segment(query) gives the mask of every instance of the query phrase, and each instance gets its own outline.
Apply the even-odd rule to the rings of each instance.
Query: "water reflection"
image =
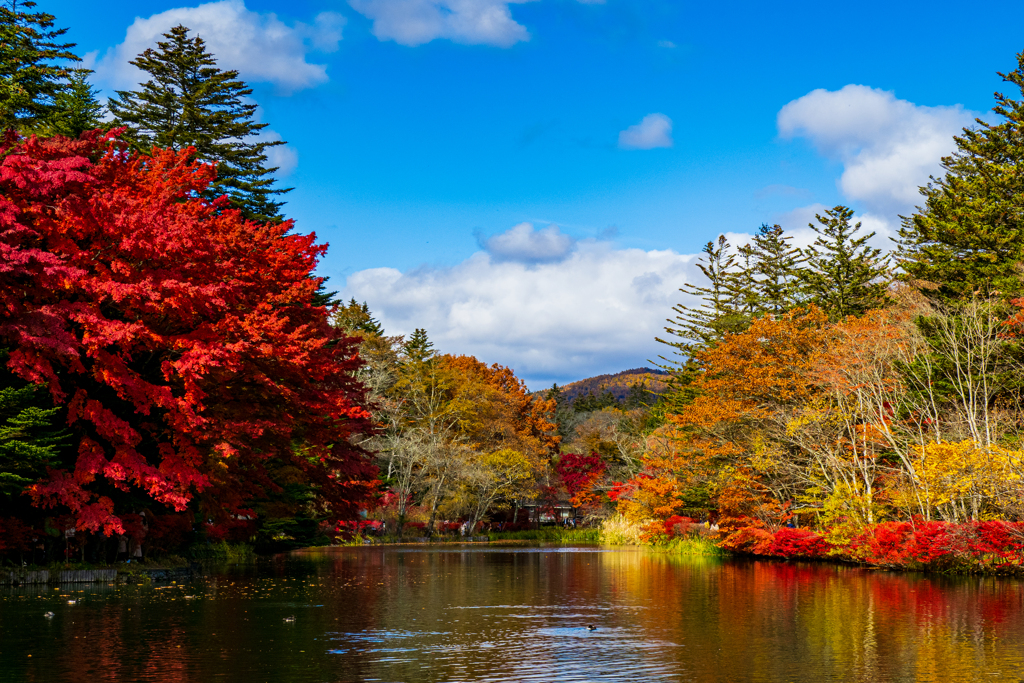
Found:
[[[440,550],[424,548],[358,548],[312,551],[244,570],[226,570],[196,584],[137,587],[7,588],[0,592],[0,680],[93,682],[100,681],[529,681],[868,681],[1019,680],[1024,669],[1024,583],[1007,579],[957,579],[876,572],[848,567],[665,557],[638,552],[594,549],[465,547]]]

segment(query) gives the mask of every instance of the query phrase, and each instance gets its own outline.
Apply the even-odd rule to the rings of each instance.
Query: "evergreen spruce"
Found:
[[[577,396],[572,402],[572,408],[575,414],[587,413],[599,411],[609,407],[619,407],[619,402],[612,391],[606,389],[602,392],[596,395],[591,389]]]
[[[839,320],[851,315],[860,315],[868,310],[885,306],[888,281],[888,258],[882,256],[880,249],[868,246],[867,242],[874,236],[874,232],[855,238],[862,224],[851,225],[853,210],[843,206],[837,206],[826,211],[824,215],[816,215],[817,224],[809,224],[818,236],[814,243],[804,251],[807,267],[799,272],[808,299],[828,314],[831,320]]]
[[[35,132],[51,118],[57,106],[55,100],[73,76],[74,69],[59,62],[76,62],[81,60],[70,51],[76,44],[60,42],[67,29],[53,29],[55,16],[41,12],[31,12],[37,3],[6,0],[0,7],[0,132],[12,128],[28,133]]]
[[[350,333],[356,333],[366,336],[383,337],[384,331],[378,320],[372,317],[370,310],[366,302],[360,303],[351,297],[349,304],[335,311],[333,321],[334,325],[343,329]]]
[[[756,248],[749,243],[737,248],[737,264],[734,279],[734,287],[739,315],[748,321],[764,313],[763,302],[760,295],[757,275],[759,256]]]
[[[59,408],[53,406],[45,389],[16,377],[6,368],[8,351],[0,349],[0,511],[22,496],[26,487],[45,475],[47,467],[57,466],[61,450],[67,445],[68,431],[60,426]]]
[[[404,350],[406,355],[411,361],[418,362],[425,362],[434,357],[435,353],[432,342],[429,341],[426,330],[418,327],[404,344]]]
[[[1024,294],[1024,285],[1018,268],[1024,260],[1024,102],[996,92],[993,111],[1003,119],[1001,123],[989,124],[979,119],[975,129],[964,129],[963,135],[955,137],[956,151],[941,161],[946,174],[920,190],[926,201],[911,217],[905,217],[899,234],[897,259],[906,276],[936,300],[948,302],[997,296],[1007,299]],[[1024,56],[1023,52],[1017,55],[1017,68],[1008,74],[998,74],[1024,95]]]
[[[55,96],[53,110],[46,123],[47,133],[74,138],[78,137],[85,131],[103,127],[102,117],[104,108],[97,98],[99,91],[91,86],[87,80],[88,70],[77,70],[70,78],[68,85]]]
[[[758,303],[759,313],[782,314],[796,306],[799,301],[799,284],[798,273],[804,257],[800,249],[789,244],[793,236],[786,235],[779,225],[762,224],[753,239],[753,249],[756,254],[754,285],[755,298]]]
[[[708,242],[702,250],[703,256],[698,260],[697,267],[708,281],[706,285],[685,284],[680,290],[683,294],[699,297],[702,303],[697,308],[679,304],[673,307],[674,318],[667,319],[666,333],[677,340],[655,339],[661,343],[673,347],[677,356],[687,359],[695,346],[706,346],[718,341],[727,333],[742,329],[746,320],[740,309],[742,303],[735,273],[736,256],[730,253],[730,246],[725,236],[721,235],[717,242]],[[685,360],[660,357],[670,365],[657,365],[669,371],[685,364]]]
[[[156,146],[178,150],[191,146],[195,148],[197,159],[218,164],[218,178],[211,190],[213,196],[227,194],[234,208],[239,208],[247,218],[258,221],[279,220],[281,203],[273,198],[289,190],[274,189],[274,168],[267,167],[266,149],[285,143],[281,141],[257,141],[258,133],[269,124],[254,123],[253,116],[258,105],[244,101],[252,92],[233,70],[221,71],[200,37],[189,37],[189,28],[179,25],[164,35],[166,41],[157,42],[157,49],[148,49],[131,63],[152,77],[137,91],[120,91],[108,104],[117,124],[127,126],[126,137],[139,149],[146,151]]]

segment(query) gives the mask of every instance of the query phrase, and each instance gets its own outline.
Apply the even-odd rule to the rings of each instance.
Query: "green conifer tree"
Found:
[[[414,362],[425,362],[434,357],[435,353],[432,342],[428,338],[426,330],[418,327],[404,344],[404,350],[407,357]]]
[[[57,466],[61,449],[68,444],[68,431],[61,427],[58,415],[60,409],[53,406],[45,389],[16,377],[6,367],[7,351],[0,348],[0,512],[10,503],[17,503],[27,486],[45,475],[47,466]]]
[[[754,237],[753,246],[756,256],[754,289],[760,313],[782,314],[796,306],[799,300],[800,283],[798,275],[801,265],[805,259],[800,249],[789,244],[793,236],[786,235],[779,225],[762,224]]]
[[[1024,102],[996,92],[994,113],[1003,119],[1000,123],[990,124],[978,119],[976,128],[964,129],[963,135],[955,137],[956,151],[941,161],[945,174],[921,189],[925,204],[909,217],[904,217],[898,240],[897,261],[907,277],[935,299],[947,302],[995,296],[1007,299],[1024,294],[1024,285],[1018,268],[1024,260]],[[1001,77],[1024,95],[1024,52],[1017,54],[1017,69]]]
[[[85,131],[105,126],[102,120],[104,107],[98,100],[99,91],[91,86],[87,80],[88,70],[76,70],[70,78],[68,85],[56,94],[52,113],[48,116],[45,127],[48,134],[77,138]]]
[[[153,145],[178,150],[193,146],[198,160],[218,164],[218,178],[211,191],[212,195],[226,194],[234,207],[239,208],[247,218],[259,221],[279,220],[282,203],[273,198],[289,190],[275,188],[273,174],[277,168],[267,166],[267,150],[284,142],[258,140],[258,133],[269,124],[255,123],[253,118],[257,105],[245,100],[252,92],[234,70],[222,71],[200,37],[189,37],[189,28],[179,25],[164,35],[166,41],[157,42],[157,49],[149,48],[131,63],[152,77],[136,91],[119,91],[108,105],[116,123],[127,127],[126,137],[139,149],[147,152]]]
[[[820,307],[834,321],[850,315],[860,315],[868,310],[885,306],[889,279],[888,258],[883,256],[880,249],[868,246],[867,242],[874,236],[874,232],[858,237],[853,236],[861,229],[861,223],[850,224],[854,210],[840,205],[826,211],[824,215],[816,215],[817,224],[808,224],[819,235],[814,243],[803,252],[807,267],[800,270],[800,278],[809,301]]]
[[[757,276],[759,255],[755,247],[748,243],[737,249],[737,266],[734,281],[738,309],[741,316],[748,321],[764,313],[763,302],[760,295]]]
[[[378,320],[373,317],[366,302],[360,304],[352,297],[347,305],[338,309],[334,314],[333,322],[335,326],[345,329],[348,333],[359,333],[370,336],[382,337],[384,333],[383,328]]]
[[[25,132],[35,132],[53,115],[57,96],[67,85],[74,71],[70,65],[60,63],[81,61],[71,50],[76,44],[60,42],[67,29],[53,29],[55,16],[42,12],[31,12],[37,3],[6,0],[0,6],[0,132],[12,128]]]
[[[676,316],[666,320],[665,332],[676,339],[655,339],[675,349],[674,355],[689,358],[692,347],[712,344],[722,338],[724,334],[742,329],[746,320],[740,309],[742,303],[735,270],[736,259],[725,236],[721,235],[716,242],[708,242],[702,250],[703,256],[697,261],[697,266],[708,282],[704,285],[688,283],[679,289],[685,295],[699,297],[701,304],[695,307],[678,304],[672,309]],[[677,358],[662,358],[668,365],[658,365],[669,370],[686,362]]]

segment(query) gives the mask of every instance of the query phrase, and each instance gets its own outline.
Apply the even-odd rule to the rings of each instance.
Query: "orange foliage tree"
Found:
[[[795,492],[791,482],[779,477],[761,477],[761,473],[778,473],[767,450],[765,433],[775,426],[786,408],[807,401],[816,391],[809,379],[814,357],[827,341],[829,333],[826,316],[816,307],[755,319],[746,331],[725,335],[720,342],[695,352],[693,358],[697,370],[689,387],[696,398],[668,417],[669,426],[658,435],[658,443],[647,452],[643,474],[632,482],[631,493],[620,497],[620,511],[638,521],[645,516],[663,518],[681,508],[695,485],[703,485],[711,496],[717,494],[726,514],[746,515],[754,509],[762,510],[766,504],[774,508],[776,518],[784,514],[782,501],[791,499]],[[739,486],[740,480],[755,483]]]

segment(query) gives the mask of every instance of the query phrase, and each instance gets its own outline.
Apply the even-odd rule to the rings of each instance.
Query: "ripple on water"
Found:
[[[493,611],[495,619],[488,621],[484,631],[462,632],[455,630],[378,630],[329,634],[336,643],[330,653],[363,661],[371,658],[386,672],[400,680],[403,667],[415,660],[436,673],[440,680],[506,681],[511,679],[522,680],[597,681],[611,683],[642,680],[682,680],[686,679],[677,662],[653,655],[683,645],[661,639],[653,639],[640,628],[620,626],[600,626],[595,630],[588,630],[587,623],[607,614],[608,608],[598,607],[585,611],[554,607],[528,610],[526,605],[500,605],[475,609]],[[576,621],[577,625],[564,625],[564,620]]]

